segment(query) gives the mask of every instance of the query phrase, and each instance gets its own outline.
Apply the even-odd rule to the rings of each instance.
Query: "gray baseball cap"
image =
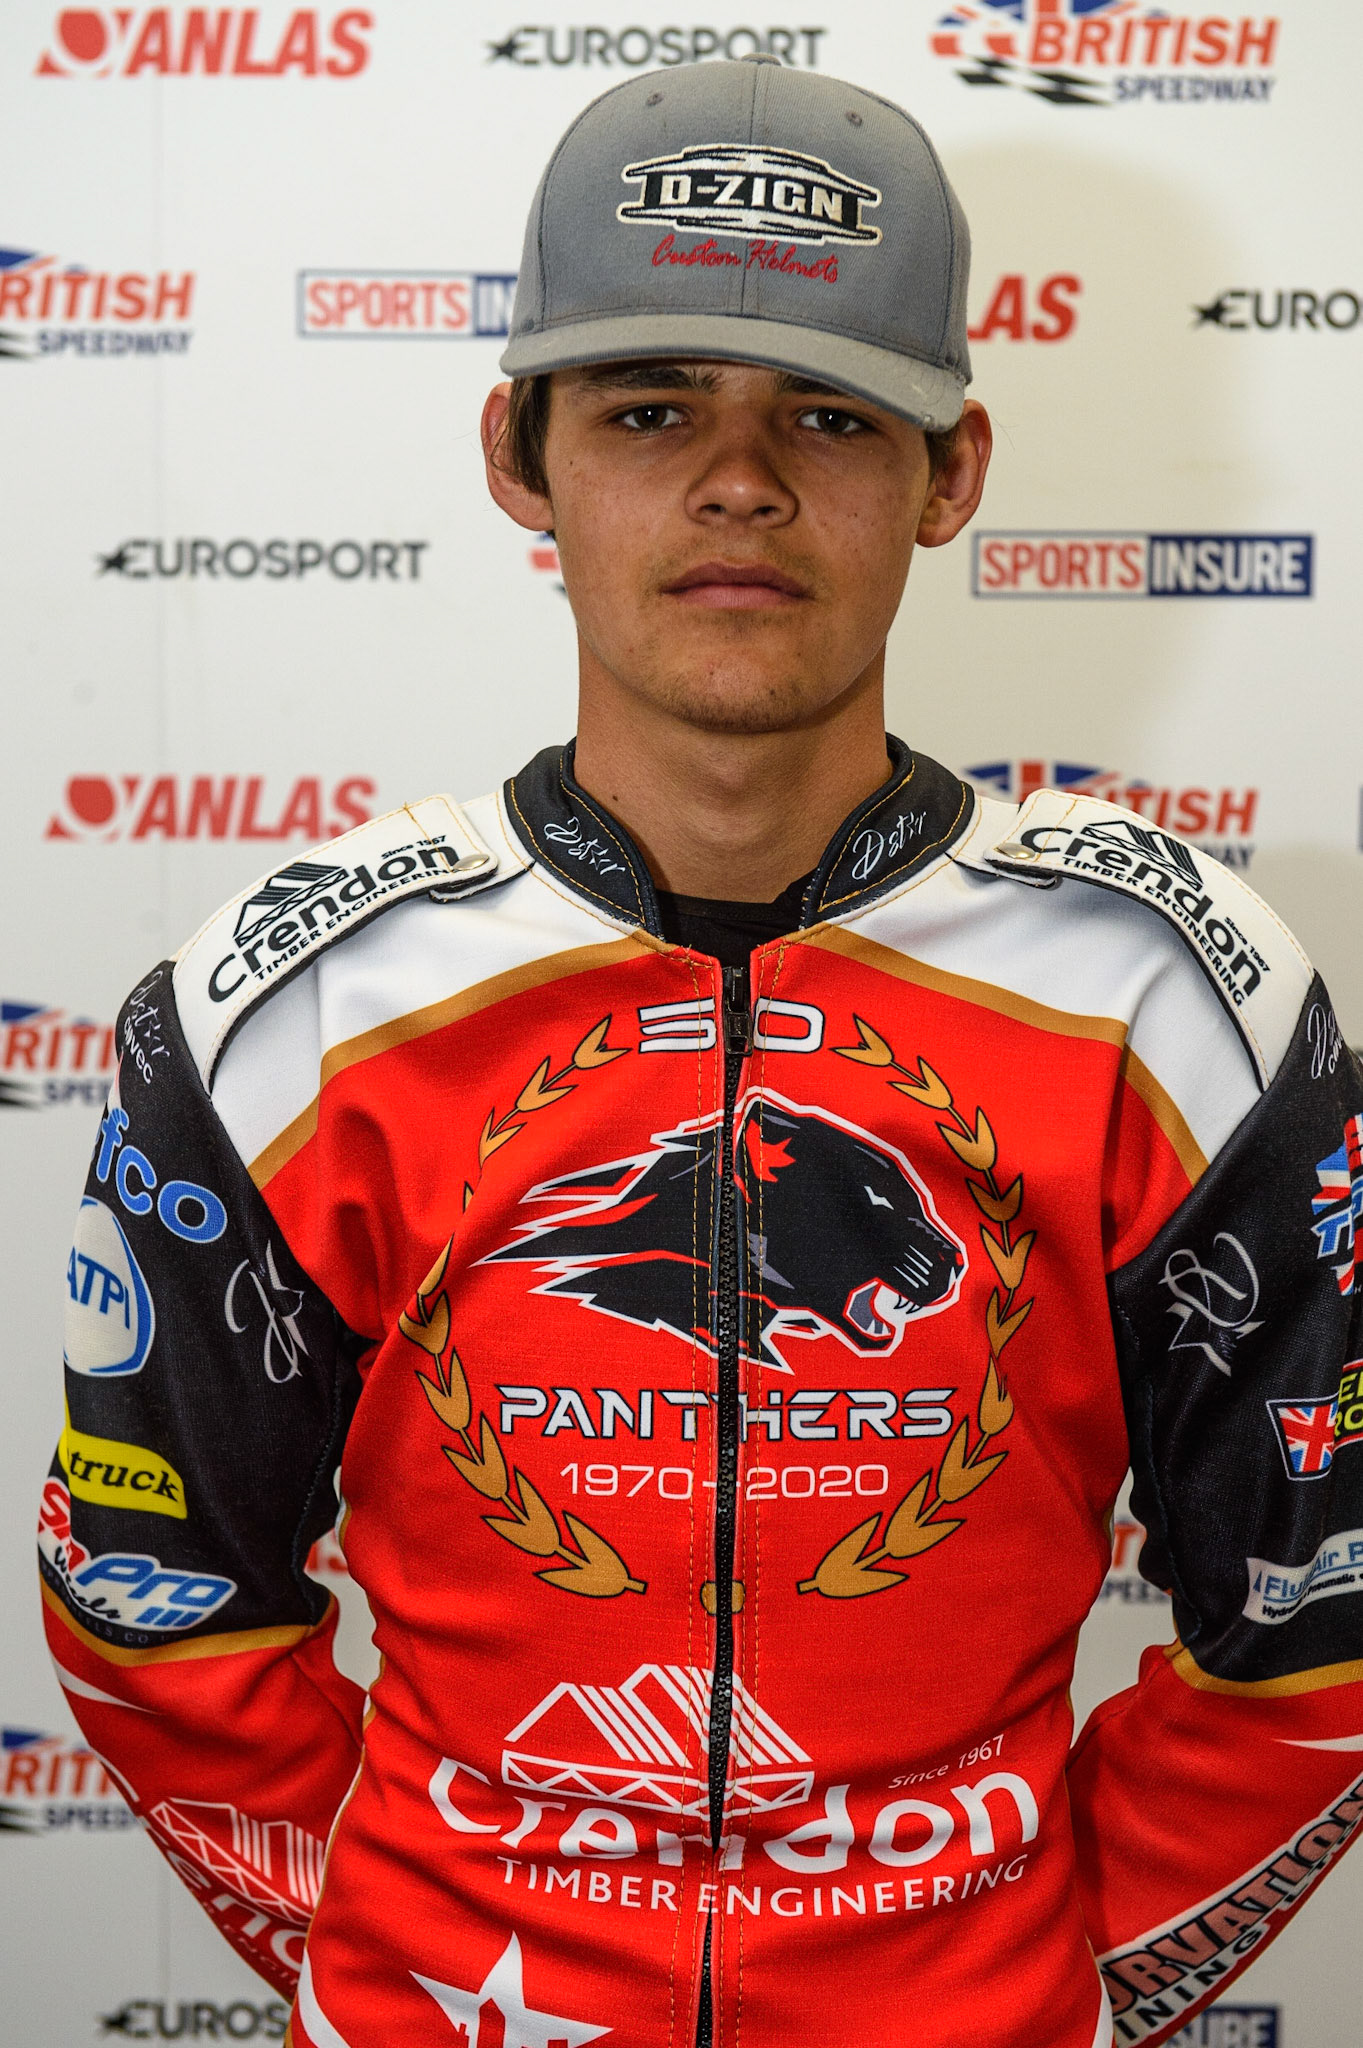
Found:
[[[852,84],[766,60],[740,59],[645,73],[589,104],[558,143],[541,180],[529,216],[504,372],[522,377],[588,363],[660,356],[714,358],[763,364],[810,376],[865,397],[927,429],[948,428],[959,418],[971,373],[965,327],[970,233],[929,137],[903,109]]]

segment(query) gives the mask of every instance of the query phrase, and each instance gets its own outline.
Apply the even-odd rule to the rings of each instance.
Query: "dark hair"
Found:
[[[540,496],[550,496],[544,458],[549,418],[551,379],[549,372],[532,377],[513,378],[505,422],[495,450],[497,462],[522,486]],[[925,436],[932,475],[936,477],[946,468],[954,453],[957,431],[953,428],[927,431]]]

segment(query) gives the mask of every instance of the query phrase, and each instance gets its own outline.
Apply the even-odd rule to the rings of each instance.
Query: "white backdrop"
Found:
[[[434,788],[475,795],[572,726],[572,631],[552,546],[503,522],[483,497],[475,427],[507,317],[526,205],[550,142],[586,100],[635,69],[761,49],[869,84],[911,107],[936,139],[974,227],[974,390],[993,410],[998,450],[977,532],[916,564],[890,653],[891,724],[909,740],[998,790],[1081,780],[1197,837],[1237,865],[1296,929],[1331,983],[1347,1036],[1363,1039],[1356,478],[1363,463],[1363,269],[1357,225],[1363,14],[1345,0],[1281,0],[1278,13],[1205,15],[1114,0],[849,0],[807,11],[538,3],[531,24],[506,0],[376,0],[369,6],[55,9],[51,0],[6,0],[0,12],[0,664],[6,924],[0,963],[0,1143],[6,1295],[0,1538],[4,1543],[0,1881],[7,1946],[3,2033],[28,2048],[69,2048],[102,2038],[279,2039],[285,2013],[184,1896],[81,1746],[43,1654],[29,1548],[38,1486],[60,1424],[60,1277],[120,996],[215,905],[293,847]],[[1357,2048],[1348,1959],[1363,1897],[1355,1858],[1189,2039],[1201,2048]],[[1112,1579],[1082,1641],[1076,1712],[1128,1680],[1141,1644],[1168,1635],[1167,1602],[1143,1595],[1122,1523]],[[344,1655],[362,1669],[366,1631],[351,1606]]]

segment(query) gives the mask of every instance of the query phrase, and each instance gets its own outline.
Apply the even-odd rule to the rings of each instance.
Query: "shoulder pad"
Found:
[[[435,796],[367,822],[272,871],[213,915],[175,958],[174,991],[183,1028],[206,1088],[231,1035],[255,1006],[330,947],[392,907],[415,896],[438,893],[442,901],[484,887],[518,865],[513,854],[502,862],[474,832],[460,808],[448,796]]]
[[[1180,934],[1212,984],[1235,1025],[1263,1087],[1272,1080],[1288,1048],[1313,974],[1310,964],[1294,937],[1269,907],[1237,875],[1193,845],[1154,826],[1136,814],[1097,798],[1041,789],[1017,808],[988,804],[990,830],[974,834],[952,853],[955,860],[980,872],[1048,886],[1068,877],[1105,888],[1156,911]]]

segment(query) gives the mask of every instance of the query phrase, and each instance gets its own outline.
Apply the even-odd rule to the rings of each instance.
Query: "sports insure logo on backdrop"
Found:
[[[192,7],[80,8],[60,10],[35,64],[36,76],[93,79],[170,76],[352,78],[367,69],[374,15],[366,9],[325,10],[268,5],[245,8]]]
[[[1314,537],[1307,534],[1220,533],[1140,533],[1120,530],[1092,531],[980,531],[972,539],[971,594],[978,598],[1126,599],[1141,598],[1311,598],[1315,593]]]
[[[71,775],[45,828],[44,838],[103,843],[126,840],[209,840],[278,841],[296,837],[313,844],[335,836],[373,817],[377,786],[368,776],[351,775],[333,781],[318,775],[298,776],[288,785],[262,774],[168,775],[95,774]]]
[[[1248,869],[1254,852],[1253,836],[1261,794],[1258,788],[1205,785],[1163,785],[1108,769],[1060,760],[1025,759],[989,762],[968,767],[962,773],[986,794],[1020,803],[1041,788],[1057,789],[1078,796],[1096,796],[1147,819],[1156,830],[1171,830],[1231,868]]]
[[[1274,15],[1187,13],[1137,0],[960,0],[938,15],[928,38],[932,54],[950,64],[964,85],[988,88],[1013,87],[1056,106],[1116,106],[1147,102],[1193,104],[1264,104],[1271,96],[1281,21]]]
[[[515,272],[479,273],[452,270],[339,268],[300,270],[296,282],[296,332],[306,338],[421,339],[432,340],[503,339],[508,335],[516,280]]]
[[[819,68],[819,45],[829,32],[826,27],[784,26],[630,25],[617,29],[596,25],[556,25],[522,24],[485,41],[486,62],[528,69],[579,68],[630,71],[672,67],[714,59],[729,60],[760,54],[773,56],[788,67]]]
[[[0,359],[29,359],[59,355],[111,357],[185,355],[192,339],[190,320],[197,280],[195,271],[114,270],[91,266],[32,249],[0,246]]]

